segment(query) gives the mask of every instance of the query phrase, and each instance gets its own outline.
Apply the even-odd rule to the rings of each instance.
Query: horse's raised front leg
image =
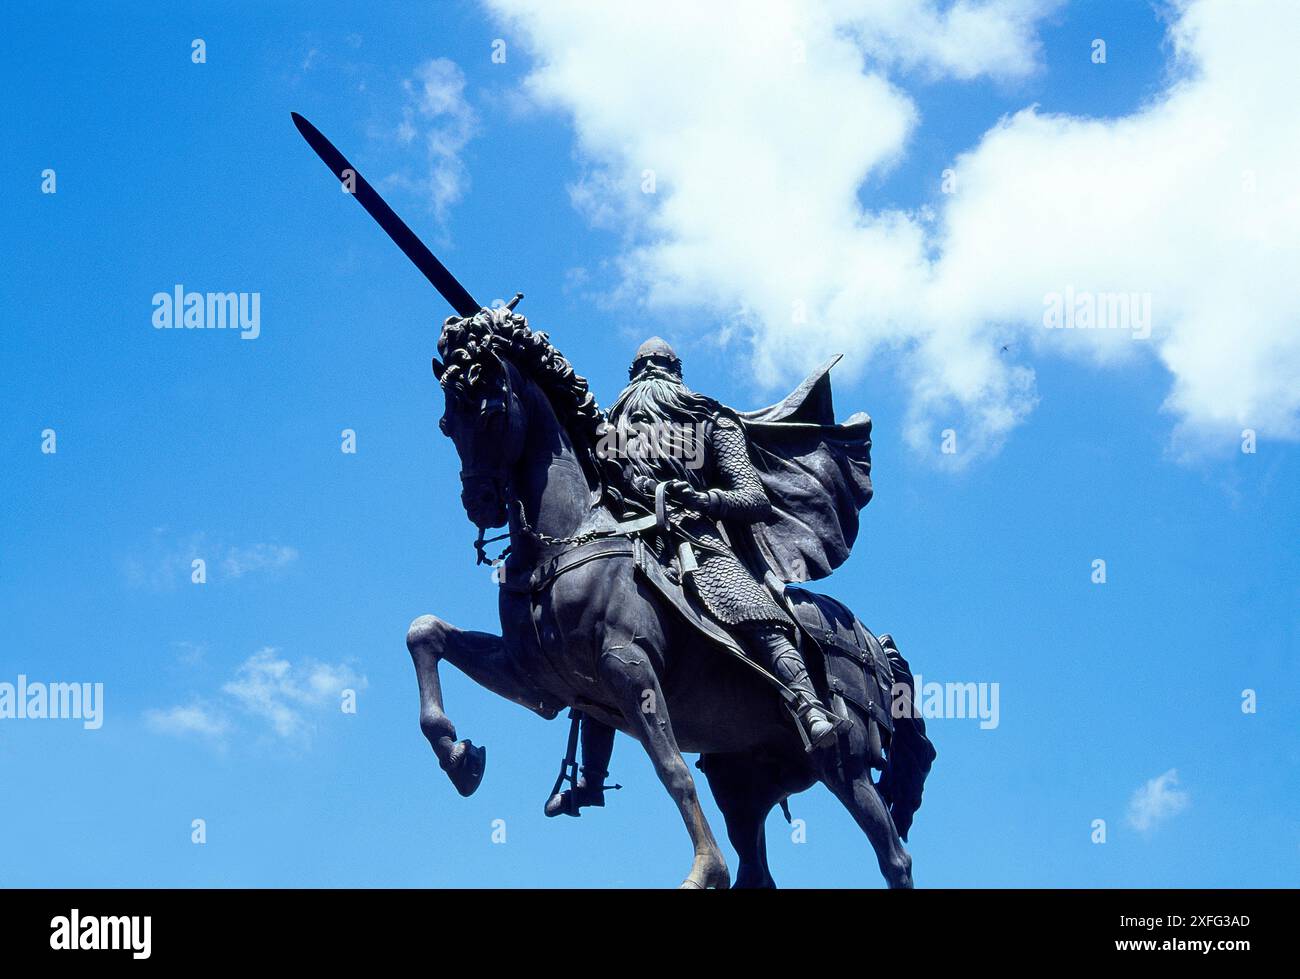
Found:
[[[458,740],[455,728],[444,709],[438,666],[439,660],[446,659],[480,685],[549,719],[556,715],[558,707],[546,704],[546,698],[534,689],[512,663],[501,636],[462,630],[433,615],[423,615],[412,622],[407,635],[407,643],[416,671],[420,697],[420,727],[455,787],[464,797],[472,794],[481,782],[486,758],[485,749],[467,740]]]
[[[725,861],[702,810],[693,778],[676,742],[659,681],[644,651],[634,644],[608,648],[600,654],[599,677],[613,696],[622,715],[647,752],[658,775],[679,809],[694,848],[694,859],[691,871],[681,886],[685,888],[728,888],[731,880]]]

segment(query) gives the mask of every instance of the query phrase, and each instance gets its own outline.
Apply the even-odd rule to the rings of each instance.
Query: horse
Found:
[[[585,383],[542,332],[532,331],[521,315],[502,309],[446,320],[432,365],[446,399],[439,429],[452,440],[461,462],[461,502],[468,518],[479,530],[479,559],[484,561],[484,530],[508,526],[509,546],[499,598],[501,635],[463,630],[432,614],[413,620],[406,636],[420,689],[420,727],[457,791],[466,796],[478,788],[486,754],[470,740],[460,740],[443,704],[437,665],[446,660],[482,686],[548,719],[571,707],[639,741],[680,814],[694,851],[683,888],[725,888],[731,885],[728,867],[700,804],[696,783],[682,753],[701,753],[700,762],[739,860],[736,887],[774,887],[766,852],[764,823],[774,806],[820,782],[845,806],[868,838],[889,887],[912,887],[912,860],[903,844],[930,761],[914,751],[892,750],[879,786],[872,781],[870,720],[853,708],[834,747],[808,751],[792,718],[768,682],[692,628],[638,573],[593,448],[605,421]]]

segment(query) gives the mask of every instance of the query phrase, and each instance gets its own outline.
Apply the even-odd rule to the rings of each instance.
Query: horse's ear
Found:
[[[441,379],[445,369],[445,365],[435,356],[431,360],[432,370],[436,380],[441,381]]]

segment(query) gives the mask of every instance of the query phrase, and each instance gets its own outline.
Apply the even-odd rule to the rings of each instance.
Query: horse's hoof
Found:
[[[721,860],[706,862],[702,864],[698,859],[690,874],[682,883],[678,889],[729,889],[731,881],[729,871]]]
[[[486,747],[476,746],[470,740],[463,740],[455,743],[444,767],[453,785],[462,796],[467,797],[475,792],[482,780],[486,762]]]

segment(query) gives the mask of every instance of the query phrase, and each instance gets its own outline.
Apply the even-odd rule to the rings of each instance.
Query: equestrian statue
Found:
[[[739,860],[736,887],[772,887],[763,828],[772,808],[820,782],[844,805],[870,840],[886,883],[912,887],[911,858],[904,847],[935,753],[915,708],[911,670],[889,635],[874,636],[843,603],[799,586],[828,575],[846,559],[857,535],[859,512],[870,499],[870,419],[863,413],[835,423],[828,361],[783,401],[761,411],[739,412],[687,387],[681,361],[665,340],[651,338],[633,356],[628,385],[605,414],[567,359],[514,308],[521,297],[491,309],[480,306],[320,132],[295,113],[296,127],[329,168],[458,312],[443,325],[432,366],[445,402],[440,427],[460,456],[461,506],[478,531],[477,561],[495,563],[488,546],[506,540],[498,574],[501,634],[462,630],[434,614],[416,617],[406,634],[419,685],[421,729],[457,791],[469,796],[482,781],[487,753],[458,734],[444,708],[438,663],[447,661],[484,687],[549,720],[570,710],[568,752],[543,811],[557,817],[604,805],[615,731],[639,741],[680,813],[693,847],[693,861],[682,887],[726,888],[732,880],[682,752],[696,753]]]

